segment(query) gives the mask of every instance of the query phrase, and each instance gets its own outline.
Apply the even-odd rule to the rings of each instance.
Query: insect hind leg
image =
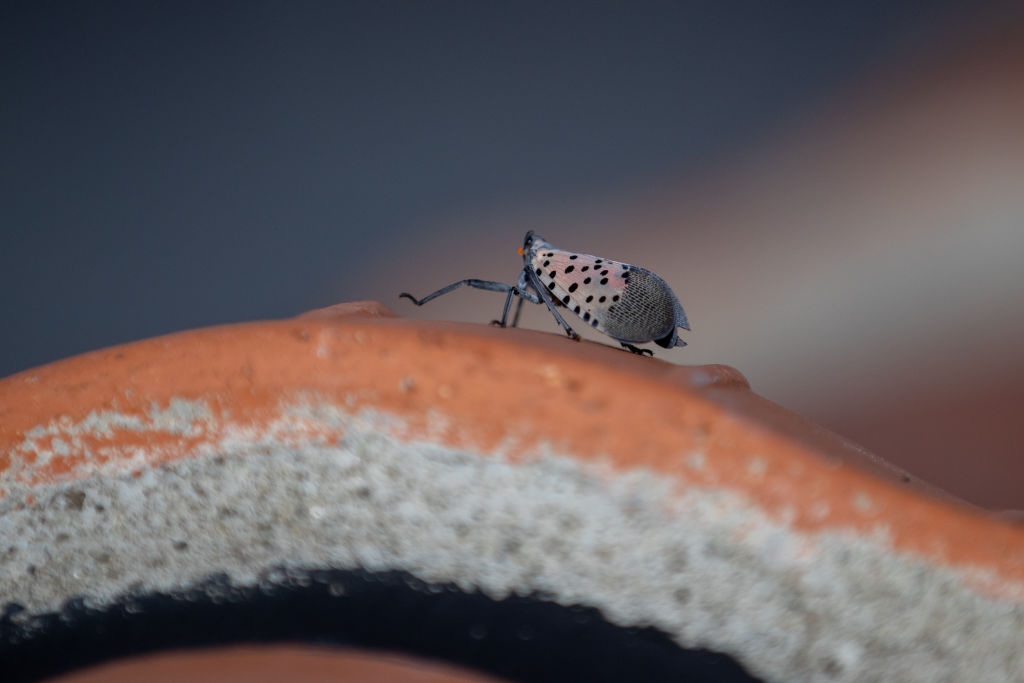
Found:
[[[511,292],[516,289],[514,286],[499,282],[474,279],[465,279],[442,288],[420,299],[416,299],[413,295],[403,292],[399,294],[400,298],[407,298],[412,301],[415,305],[420,306],[438,297],[464,286],[491,291],[502,292]]]
[[[635,346],[631,344],[624,342],[620,342],[621,346],[632,353],[643,356],[644,354],[648,354],[651,358],[654,355],[652,349],[642,349]]]

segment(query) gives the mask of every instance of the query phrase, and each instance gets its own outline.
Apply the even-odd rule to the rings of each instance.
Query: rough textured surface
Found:
[[[57,610],[69,596],[83,596],[97,608],[124,593],[184,590],[211,574],[226,572],[233,584],[254,584],[268,567],[359,567],[373,570],[402,569],[429,583],[453,582],[500,598],[509,593],[541,592],[564,604],[591,604],[622,625],[655,625],[682,643],[733,653],[754,672],[775,680],[1012,680],[1024,671],[1024,653],[1018,647],[1024,627],[1024,608],[984,598],[960,575],[890,551],[883,531],[874,540],[841,533],[800,533],[767,519],[751,501],[718,491],[680,490],[672,481],[646,470],[618,471],[541,450],[516,463],[425,443],[403,443],[381,435],[377,425],[397,418],[374,415],[349,416],[334,405],[304,404],[285,408],[286,417],[266,433],[238,434],[205,448],[206,454],[158,467],[31,489],[36,504],[25,506],[17,490],[0,502],[0,537],[11,540],[0,560],[0,603],[16,602],[28,608],[17,617],[31,630],[33,615]],[[346,435],[338,443],[282,448],[275,434],[308,430],[311,418]],[[686,455],[690,468],[704,467],[701,452]]]
[[[211,574],[237,586],[261,586],[264,580],[308,581],[317,568],[401,571],[430,586],[452,584],[493,596],[537,594],[562,604],[594,606],[616,624],[656,626],[681,644],[725,652],[759,675],[776,680],[1009,680],[1024,678],[1024,530],[960,505],[914,492],[913,483],[853,445],[752,394],[739,373],[723,366],[681,367],[536,332],[399,320],[365,304],[293,320],[199,330],[107,349],[0,380],[0,604],[10,605],[4,618],[25,637],[74,597],[97,607],[152,591],[224,601],[235,595]]]

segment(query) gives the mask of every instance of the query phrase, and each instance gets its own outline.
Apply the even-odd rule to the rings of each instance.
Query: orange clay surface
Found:
[[[117,458],[123,447],[140,446],[166,460],[189,457],[194,445],[214,439],[213,430],[180,434],[148,428],[117,430],[114,436],[80,435],[84,447],[97,446],[87,460],[82,449],[36,463],[15,447],[25,442],[34,427],[76,423],[95,412],[112,411],[146,421],[154,407],[167,407],[173,399],[200,400],[208,404],[216,422],[264,426],[277,415],[282,402],[312,395],[355,412],[365,408],[403,418],[394,437],[430,440],[485,453],[513,442],[507,453],[530,453],[533,445],[546,444],[569,456],[599,460],[617,469],[644,467],[676,478],[680,485],[736,492],[796,530],[842,529],[870,533],[884,527],[896,551],[908,551],[942,564],[988,570],[993,588],[1024,582],[1024,529],[949,499],[880,462],[859,447],[752,393],[740,373],[725,366],[678,366],[589,342],[575,343],[557,334],[465,324],[401,319],[372,301],[330,307],[288,320],[229,325],[183,332],[88,353],[0,379],[0,472],[18,470],[19,480],[30,485],[88,477],[104,457]],[[444,431],[436,431],[438,414],[448,418]],[[121,450],[100,448],[114,439]]]
[[[372,681],[376,683],[486,683],[500,680],[448,665],[410,657],[356,650],[336,650],[289,646],[261,646],[214,649],[195,651],[175,651],[121,660],[52,679],[49,683],[119,683],[125,681],[145,681],[149,683],[177,683],[181,681],[192,683],[276,683],[280,681],[301,681],[305,683],[360,683]]]

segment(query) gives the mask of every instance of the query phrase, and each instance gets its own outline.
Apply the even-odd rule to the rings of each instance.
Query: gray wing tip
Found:
[[[681,305],[676,301],[676,326],[688,331],[691,330],[690,329],[686,314]]]
[[[690,331],[690,329],[686,314],[681,305],[676,301],[676,326],[685,330]],[[677,336],[676,342],[676,346],[682,347],[687,346],[687,343]]]

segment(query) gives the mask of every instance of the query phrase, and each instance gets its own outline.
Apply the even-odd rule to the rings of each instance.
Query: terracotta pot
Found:
[[[158,654],[121,660],[52,679],[54,683],[100,683],[145,681],[149,683],[223,683],[230,680],[245,683],[276,683],[282,681],[301,681],[305,683],[423,683],[486,683],[497,679],[418,658],[404,657],[365,651],[286,646],[238,647]]]
[[[682,367],[540,332],[399,319],[376,303],[345,304],[294,319],[196,330],[98,351],[15,375],[0,382],[0,626],[0,657],[14,681],[153,650],[242,642],[316,641],[395,650],[454,662],[499,676],[531,680],[680,678],[806,680],[1012,680],[1024,677],[1024,530],[949,498],[877,460],[866,451],[751,393],[740,373],[724,366]]]

